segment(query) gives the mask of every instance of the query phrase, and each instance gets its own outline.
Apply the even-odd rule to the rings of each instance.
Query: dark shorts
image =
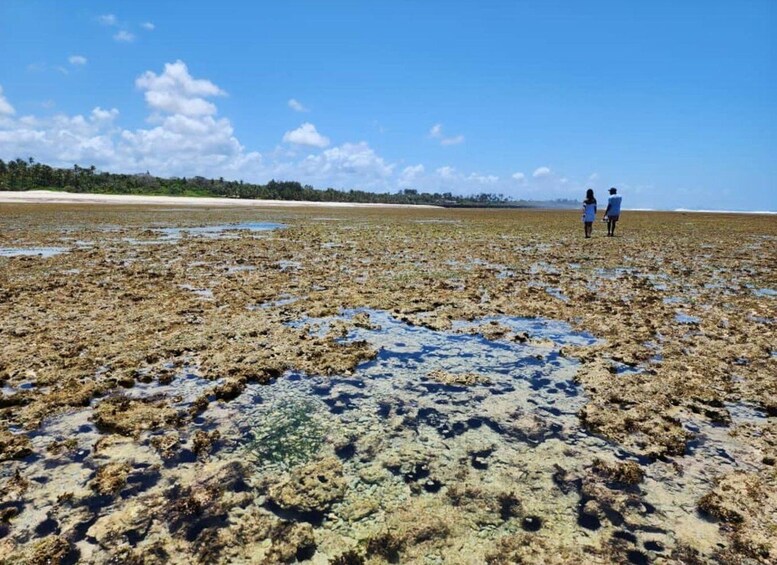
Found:
[[[619,220],[619,216],[608,216],[608,221],[612,222],[616,222]]]

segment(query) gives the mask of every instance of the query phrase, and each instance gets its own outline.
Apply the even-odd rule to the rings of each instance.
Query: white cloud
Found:
[[[526,178],[525,174],[522,172],[516,172],[510,177],[519,182],[525,182]]]
[[[437,175],[444,179],[454,179],[457,175],[455,168],[450,166],[444,166],[437,169],[436,170]]]
[[[98,106],[93,109],[91,113],[91,117],[93,121],[98,122],[108,122],[112,121],[119,115],[119,111],[114,108],[110,110],[104,110]]]
[[[188,116],[197,116],[214,115],[217,107],[203,97],[221,96],[226,94],[223,90],[210,81],[202,79],[195,79],[191,76],[185,63],[179,60],[174,63],[165,64],[164,72],[158,75],[151,71],[146,72],[135,80],[136,88],[146,91],[144,95],[147,102],[152,109],[173,114],[180,114]]]
[[[108,26],[113,26],[117,25],[118,21],[115,15],[111,14],[105,14],[97,17],[97,20],[100,24]]]
[[[50,118],[42,119],[31,116],[26,116],[16,120],[10,129],[0,128],[0,156],[11,158],[33,156],[41,162],[57,165],[70,166],[74,163],[94,162],[99,163],[113,160],[116,150],[112,135],[114,117],[119,113],[115,110],[106,111],[96,108],[89,116],[78,115],[74,116],[57,115]]]
[[[306,122],[296,129],[285,133],[283,137],[284,142],[314,147],[323,148],[327,147],[330,143],[330,139],[320,134],[312,123]]]
[[[419,165],[408,166],[403,169],[399,177],[400,184],[404,184],[411,183],[421,176],[425,171],[425,167],[421,164],[417,164]]]
[[[223,94],[222,90],[208,80],[196,80],[190,76],[184,63],[179,61],[166,66],[161,74],[146,72],[136,80],[136,85],[145,91],[147,102],[152,113],[149,119],[155,127],[132,130],[119,127],[116,123],[119,113],[116,109],[95,108],[87,115],[68,116],[60,114],[46,118],[27,116],[16,119],[0,119],[0,158],[34,157],[40,161],[56,166],[93,165],[109,170],[131,172],[146,171],[165,176],[224,176],[232,178],[256,177],[264,172],[261,154],[246,151],[236,138],[230,120],[214,118],[215,106],[203,114],[201,96]]]
[[[0,116],[5,115],[15,115],[15,110],[11,104],[6,99],[3,94],[3,89],[0,85]]]
[[[545,166],[543,166],[536,169],[535,170],[532,175],[535,178],[542,178],[551,175],[551,169]]]
[[[465,136],[460,134],[455,136],[446,137],[443,132],[443,126],[440,122],[433,125],[429,132],[428,136],[433,139],[438,139],[441,145],[446,146],[459,144],[465,142]]]
[[[135,41],[135,34],[125,30],[121,30],[115,34],[114,33],[113,39],[118,42],[129,43]]]
[[[301,103],[295,99],[292,98],[287,101],[288,107],[297,112],[309,112],[309,109]]]
[[[598,180],[599,180],[600,177],[598,173],[597,172],[593,172],[588,178],[589,183],[590,182],[594,182]]]
[[[480,184],[494,184],[499,181],[499,177],[495,175],[484,175],[477,173],[472,173],[466,177],[466,180],[473,181]]]
[[[142,28],[148,31],[152,31],[155,29],[155,25],[151,22],[144,22],[140,24]]]
[[[87,58],[81,55],[70,55],[72,56],[68,57],[68,62],[72,65],[81,66],[86,65],[88,61]]]
[[[387,190],[395,187],[395,179],[393,175],[394,165],[388,163],[381,157],[365,142],[347,143],[326,150],[316,155],[310,155],[298,163],[283,164],[282,169],[293,178],[298,178],[319,187],[331,186],[350,187],[378,190]]]
[[[464,135],[460,134],[452,137],[447,137],[440,140],[440,144],[444,146],[461,144],[465,141]]]
[[[410,166],[405,167],[402,171],[403,176],[412,178],[424,173],[425,172],[425,168],[423,164],[416,165]]]

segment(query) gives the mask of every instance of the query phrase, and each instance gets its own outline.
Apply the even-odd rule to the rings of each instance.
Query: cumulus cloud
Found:
[[[519,182],[525,182],[526,178],[525,174],[522,172],[516,172],[510,177]]]
[[[100,24],[108,26],[113,26],[117,25],[118,21],[116,16],[112,14],[105,14],[97,17],[97,20]]]
[[[310,110],[297,100],[293,98],[288,100],[288,107],[297,112],[307,112]]]
[[[283,141],[289,143],[314,147],[323,148],[327,147],[330,143],[329,138],[320,134],[312,123],[306,122],[296,129],[286,132],[283,137]]]
[[[88,61],[87,58],[81,55],[72,55],[68,58],[68,62],[72,65],[77,66],[81,66],[86,65]]]
[[[472,173],[466,177],[467,180],[475,182],[481,184],[494,184],[499,181],[499,177],[495,175],[486,175],[478,173]]]
[[[112,160],[116,152],[115,144],[113,138],[113,120],[118,114],[117,110],[103,110],[97,107],[87,116],[80,115],[72,116],[58,115],[44,119],[28,116],[16,120],[11,129],[0,129],[0,155],[8,159],[23,156],[33,156],[41,162],[70,166],[76,162],[103,162]]]
[[[444,166],[437,169],[436,168],[436,172],[438,176],[444,179],[454,179],[457,175],[455,168],[451,166]]]
[[[118,42],[129,43],[135,41],[135,35],[127,30],[121,30],[115,34],[114,33],[113,39]]]
[[[446,136],[443,131],[443,126],[440,122],[433,125],[428,134],[430,138],[439,140],[440,144],[444,146],[454,145],[462,143],[465,141],[464,135]]]
[[[367,143],[362,141],[357,143],[345,143],[322,152],[321,154],[308,156],[302,163],[307,172],[319,175],[324,174],[330,175],[336,178],[355,173],[359,174],[366,179],[376,179],[385,178],[392,174],[394,166],[385,162]]]
[[[408,166],[403,169],[400,175],[400,183],[407,183],[412,182],[419,177],[425,172],[425,167],[421,164],[416,164],[418,165]]]
[[[3,94],[3,89],[0,85],[0,116],[5,115],[15,115],[15,110],[11,104],[6,99]]]
[[[393,164],[388,163],[365,142],[347,143],[327,149],[316,154],[311,154],[298,161],[284,161],[265,163],[265,177],[293,179],[321,188],[329,187],[350,188],[384,191],[396,189],[396,178]]]
[[[536,169],[535,169],[532,175],[535,179],[546,177],[550,175],[551,175],[551,169],[545,166],[543,166]]]
[[[152,31],[155,29],[155,25],[151,22],[144,22],[140,24],[142,28],[148,31]]]
[[[158,75],[151,71],[146,72],[135,80],[136,87],[144,91],[145,100],[152,109],[163,112],[188,116],[199,116],[214,115],[216,111],[216,106],[204,98],[227,95],[224,91],[207,79],[195,79],[190,75],[187,65],[178,59],[177,62],[165,64],[163,72]]]
[[[193,79],[184,63],[179,61],[166,65],[161,75],[148,71],[139,77],[135,83],[144,93],[151,113],[150,118],[155,128],[124,129],[115,124],[120,112],[116,109],[94,108],[89,114],[70,116],[60,114],[45,118],[27,116],[16,119],[0,119],[0,158],[9,159],[30,156],[56,166],[70,166],[74,163],[91,164],[111,170],[133,172],[148,170],[158,175],[250,177],[261,173],[263,165],[260,153],[246,151],[236,138],[230,120],[214,118],[217,109],[201,97],[225,94],[211,81]]]

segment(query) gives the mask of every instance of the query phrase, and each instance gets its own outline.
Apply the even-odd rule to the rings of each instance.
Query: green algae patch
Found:
[[[324,443],[326,432],[322,421],[316,414],[314,402],[300,399],[292,399],[276,406],[271,410],[260,414],[250,432],[250,438],[246,446],[246,451],[259,466],[271,465],[286,469],[307,463],[316,456]]]

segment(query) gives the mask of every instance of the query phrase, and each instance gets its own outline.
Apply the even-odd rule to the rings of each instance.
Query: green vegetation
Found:
[[[319,451],[324,441],[325,433],[323,425],[315,415],[317,410],[312,402],[292,398],[261,415],[254,424],[252,431],[253,436],[245,448],[254,456],[258,466],[275,465],[287,469],[310,461]]]
[[[147,173],[135,174],[121,174],[97,171],[94,166],[89,167],[57,168],[36,162],[32,157],[27,160],[19,159],[6,162],[0,159],[0,191],[22,191],[39,189],[58,190],[81,193],[193,196],[298,201],[403,204],[428,204],[449,207],[552,207],[556,208],[577,207],[579,203],[569,200],[557,200],[550,202],[537,202],[511,199],[501,194],[484,193],[471,196],[457,196],[450,193],[427,193],[408,188],[394,193],[377,193],[361,190],[340,190],[329,188],[322,190],[293,181],[278,181],[272,180],[265,184],[256,184],[220,179],[209,179],[199,176],[188,178],[160,178]]]

